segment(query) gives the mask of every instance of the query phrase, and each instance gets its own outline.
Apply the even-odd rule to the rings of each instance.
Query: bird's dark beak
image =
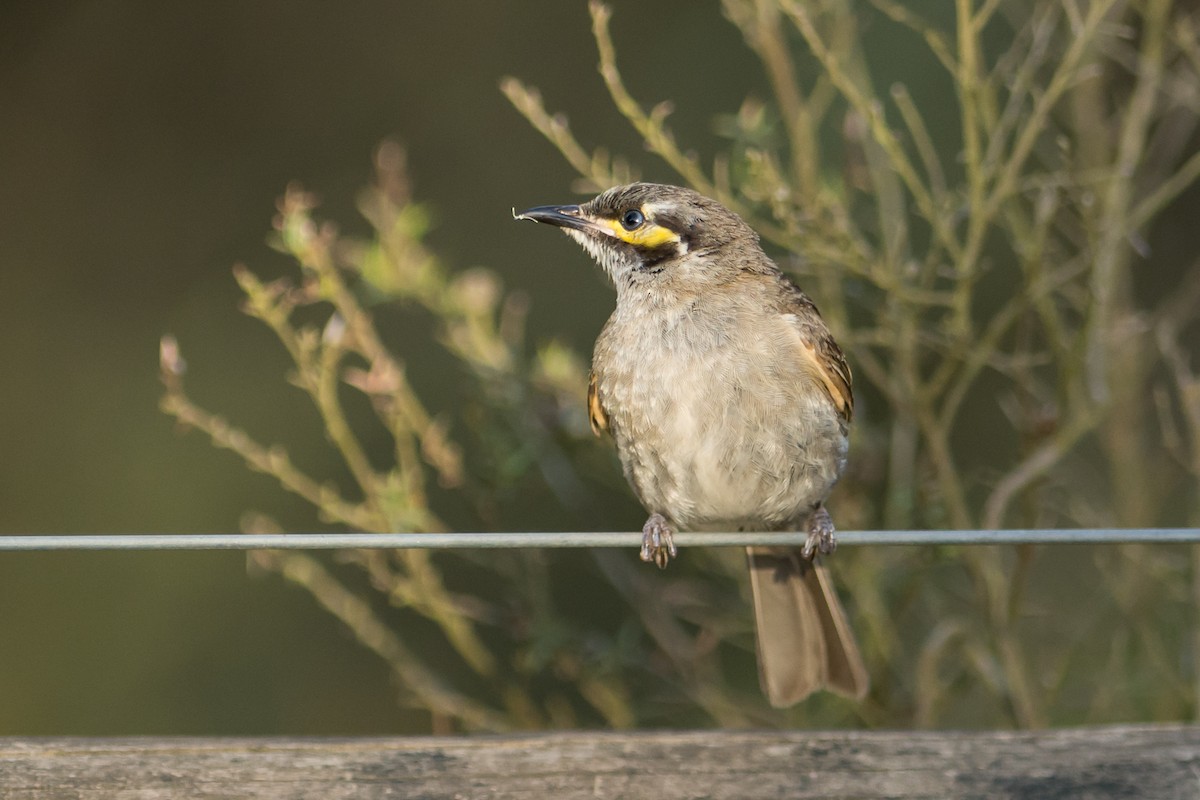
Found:
[[[548,224],[560,227],[592,232],[596,231],[598,226],[583,215],[580,205],[548,205],[531,208],[518,213],[514,213],[514,220],[529,220]]]

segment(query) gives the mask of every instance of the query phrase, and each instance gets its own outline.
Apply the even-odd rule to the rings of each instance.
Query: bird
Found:
[[[802,548],[747,548],[760,682],[770,704],[787,708],[820,689],[862,700],[868,689],[868,676],[856,641],[823,559],[836,548],[835,528],[824,503],[846,467],[853,406],[851,369],[813,301],[765,254],[755,230],[726,206],[689,188],[642,182],[612,187],[584,204],[543,205],[514,214],[514,218],[556,226],[581,245],[610,279],[616,291],[616,305],[595,343],[587,397],[588,416],[594,433],[612,435],[626,479],[648,513],[639,557],[663,568],[678,554],[673,535],[679,531],[807,531]]]

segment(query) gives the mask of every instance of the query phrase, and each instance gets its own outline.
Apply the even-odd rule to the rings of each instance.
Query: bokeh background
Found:
[[[372,151],[386,137],[406,145],[415,190],[435,216],[429,243],[453,266],[489,265],[532,296],[531,337],[559,336],[585,351],[612,301],[601,279],[557,239],[511,222],[510,208],[571,199],[571,171],[501,96],[497,82],[508,73],[537,81],[550,99],[568,106],[580,127],[617,144],[633,141],[625,125],[608,110],[584,3],[369,3],[337,8],[316,2],[170,4],[87,1],[5,5],[0,14],[0,328],[0,410],[0,532],[233,532],[246,508],[268,509],[302,530],[313,528],[313,513],[198,435],[182,436],[158,409],[158,337],[173,332],[187,349],[193,387],[201,398],[265,440],[286,439],[299,458],[319,468],[329,456],[305,401],[281,380],[287,368],[279,346],[262,326],[240,313],[231,266],[240,261],[269,274],[284,260],[265,245],[277,196],[294,180],[322,196],[322,213],[354,227],[354,198],[372,176]],[[249,578],[240,554],[61,554],[0,557],[0,734],[363,732],[397,730],[386,668],[347,638],[305,595],[276,578]],[[688,103],[736,105],[752,66],[736,34],[716,13],[691,14],[691,3],[636,6],[620,27],[634,68]],[[434,408],[467,390],[457,373],[438,377],[435,349],[417,327],[407,359],[425,376]],[[729,53],[721,59],[690,58],[696,49]]]
[[[265,441],[286,441],[295,459],[319,473],[339,470],[306,399],[282,380],[289,364],[271,334],[241,313],[231,267],[241,261],[266,276],[285,273],[288,261],[265,244],[278,195],[295,180],[321,197],[321,215],[356,231],[355,196],[372,177],[372,152],[386,138],[405,145],[415,194],[433,215],[427,243],[452,270],[484,264],[530,297],[529,341],[557,338],[584,354],[611,307],[611,293],[578,252],[547,232],[511,223],[510,208],[574,199],[574,173],[501,95],[499,80],[512,74],[539,86],[552,109],[565,108],[585,142],[637,154],[641,143],[612,107],[599,76],[584,3],[511,2],[367,3],[337,6],[307,0],[165,4],[139,0],[66,0],[6,5],[0,11],[0,522],[0,533],[231,532],[246,509],[265,510],[293,531],[317,528],[314,512],[195,433],[185,435],[159,410],[158,341],[168,331],[184,345],[192,396]],[[186,554],[0,554],[0,735],[371,733],[421,729],[425,722],[393,708],[390,673],[301,591],[274,576],[252,573],[240,553]],[[688,2],[612,2],[623,71],[649,100],[673,99],[672,125],[704,156],[716,151],[712,112],[734,113],[747,95],[769,91],[753,55],[717,9]],[[473,387],[439,350],[426,323],[390,320],[422,396],[433,408],[456,408]],[[923,101],[953,88],[910,70],[915,40],[882,35],[869,48]],[[634,529],[643,515],[630,495],[612,490],[595,527]],[[1175,211],[1176,226],[1157,240],[1186,252],[1185,213]],[[646,158],[642,177],[669,180],[672,173]],[[560,519],[534,511],[525,523],[552,526]]]

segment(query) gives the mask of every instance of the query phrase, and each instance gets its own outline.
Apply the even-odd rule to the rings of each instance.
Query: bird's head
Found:
[[[631,288],[687,284],[694,288],[728,279],[730,274],[761,257],[757,234],[737,215],[715,201],[686,188],[660,184],[637,183],[610,188],[585,204],[540,206],[515,214],[515,218],[555,225],[581,244],[608,274],[620,292]]]

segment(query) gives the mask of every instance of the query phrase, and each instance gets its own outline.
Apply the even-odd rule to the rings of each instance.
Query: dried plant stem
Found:
[[[867,96],[851,79],[818,32],[807,10],[794,0],[783,0],[782,7],[807,42],[814,55],[821,63],[834,85],[867,122],[873,138],[888,156],[896,172],[912,196],[921,214],[933,226],[940,244],[956,257],[961,248],[955,236],[943,223],[943,217],[938,213],[932,198],[886,121],[878,103],[870,101]]]
[[[273,475],[285,489],[301,497],[319,509],[329,521],[343,524],[353,529],[373,530],[374,518],[370,511],[361,505],[345,501],[332,486],[320,484],[293,466],[284,448],[277,446],[267,448],[257,443],[244,432],[229,425],[226,421],[195,406],[180,391],[168,391],[161,401],[161,409],[184,425],[195,428],[208,435],[215,446],[231,450],[241,457],[248,466],[256,471]]]
[[[1149,0],[1144,18],[1145,28],[1141,38],[1142,47],[1138,57],[1137,81],[1121,127],[1113,171],[1103,195],[1103,209],[1098,227],[1099,234],[1091,280],[1093,304],[1087,331],[1088,384],[1093,398],[1100,402],[1108,401],[1115,376],[1110,374],[1109,355],[1111,343],[1105,339],[1113,334],[1117,315],[1121,313],[1118,291],[1128,263],[1129,249],[1123,244],[1129,232],[1128,225],[1133,186],[1126,176],[1133,174],[1137,161],[1143,157],[1147,135],[1161,81],[1165,22],[1170,4],[1169,0]]]
[[[1007,510],[1019,493],[1035,480],[1045,474],[1063,459],[1079,439],[1094,428],[1097,418],[1085,409],[1076,409],[1067,415],[1066,423],[1057,431],[1053,437],[1030,453],[1001,479],[988,497],[983,510],[983,525],[988,528],[997,529],[1003,527]]]
[[[771,0],[756,0],[754,7],[753,36],[753,41],[768,74],[788,135],[796,188],[800,197],[809,198],[817,195],[818,168],[816,150],[816,128],[812,114],[797,82],[795,67],[782,34],[778,6]]]
[[[957,60],[950,45],[945,39],[942,33],[917,16],[910,7],[894,0],[871,0],[871,4],[892,19],[908,27],[921,36],[946,71],[953,75],[958,75]]]
[[[425,665],[374,613],[369,605],[335,579],[317,560],[308,555],[273,551],[256,551],[251,555],[257,565],[279,573],[289,580],[305,588],[320,605],[344,623],[362,644],[385,660],[390,666],[405,690],[415,695],[424,707],[435,713],[459,720],[470,730],[501,732],[512,729],[509,722],[502,714],[454,690]]]
[[[1125,227],[1130,231],[1136,231],[1144,227],[1150,219],[1159,213],[1184,191],[1194,185],[1200,177],[1200,150],[1189,158],[1175,171],[1137,203],[1130,213]]]
[[[596,557],[597,563],[608,579],[630,602],[648,632],[673,663],[683,682],[682,689],[719,724],[726,727],[745,727],[749,721],[743,710],[719,693],[713,691],[714,665],[710,659],[697,653],[695,641],[683,628],[667,607],[657,601],[653,577],[611,553],[599,552]]]
[[[545,109],[540,94],[526,86],[515,78],[508,77],[501,81],[501,90],[520,113],[563,154],[569,164],[581,175],[589,179],[597,190],[619,183],[621,179],[582,147],[572,134],[564,117],[549,114]]]
[[[648,147],[662,158],[691,184],[703,192],[713,195],[717,194],[716,188],[704,173],[694,158],[686,155],[678,148],[673,137],[660,124],[667,110],[663,105],[650,114],[646,114],[625,87],[616,64],[615,50],[609,29],[611,9],[598,0],[590,0],[588,8],[593,21],[593,34],[599,50],[600,62],[600,73],[618,110],[630,121],[645,140]]]

